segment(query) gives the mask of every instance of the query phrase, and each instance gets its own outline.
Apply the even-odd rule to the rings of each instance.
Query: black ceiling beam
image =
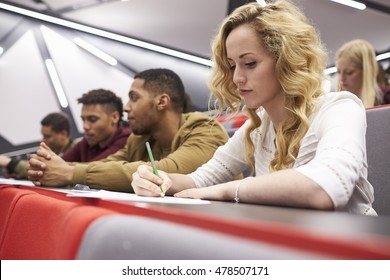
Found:
[[[227,15],[228,15],[232,12],[237,8],[250,2],[255,2],[257,1],[245,0],[229,0],[228,7]]]
[[[55,10],[58,14],[63,14],[74,11],[79,10],[86,9],[103,4],[105,4],[111,2],[119,2],[119,0],[98,0],[94,1],[88,1],[82,2],[78,4],[72,5]]]
[[[367,0],[363,3],[369,8],[374,9],[381,12],[386,13],[390,15],[390,6],[388,6],[375,2]]]

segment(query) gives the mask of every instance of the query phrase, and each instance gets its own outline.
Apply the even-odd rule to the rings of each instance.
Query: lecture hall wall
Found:
[[[41,138],[40,131],[40,121],[46,114],[56,111],[64,111],[72,117],[72,137],[81,137],[83,132],[80,116],[81,107],[77,102],[77,98],[89,90],[99,88],[105,88],[113,91],[122,98],[123,102],[127,101],[128,93],[134,74],[143,70],[156,67],[170,68],[179,74],[183,80],[187,92],[191,98],[194,110],[206,111],[209,92],[207,85],[207,79],[210,73],[209,67],[179,59],[92,35],[53,25],[0,10],[0,45],[3,51],[0,55],[0,154],[5,153],[12,156],[21,152],[31,152],[35,150]],[[116,58],[118,62],[117,66],[112,66],[92,55],[74,43],[74,37],[78,37]],[[46,59],[51,59],[57,71],[59,80],[64,94],[69,104],[65,107],[61,106],[46,66]]]
[[[195,110],[203,111],[207,110],[209,91],[207,84],[210,73],[210,67],[165,55],[155,52],[37,20],[0,9],[0,154],[5,153],[11,156],[35,151],[40,139],[40,120],[48,113],[61,110],[69,114],[72,120],[72,137],[81,137],[83,132],[80,116],[81,107],[77,102],[77,98],[91,89],[102,88],[110,89],[127,101],[127,96],[134,74],[146,69],[158,67],[170,68],[180,75]],[[248,0],[200,0],[196,1],[172,0],[132,0],[130,6],[119,0],[102,1],[76,0],[44,0],[57,12],[63,8],[71,8],[62,11],[66,18],[92,26],[99,26],[104,30],[112,30],[117,33],[172,47],[190,54],[201,55],[204,59],[210,55],[211,49],[209,45],[218,25],[228,12]],[[334,66],[334,53],[341,44],[351,39],[362,38],[374,43],[376,50],[380,53],[388,52],[390,47],[388,27],[390,23],[388,0],[365,1],[372,6],[363,11],[350,8],[331,1],[319,0],[292,0],[303,6],[305,12],[320,32],[321,37],[328,51],[328,66]],[[109,65],[78,46],[73,40],[78,37],[115,58],[119,63],[115,66]],[[52,62],[57,71],[61,89],[69,104],[63,107],[58,98],[47,68],[47,59]],[[1,1],[15,4],[36,7],[39,1],[25,0]],[[336,75],[333,74],[327,88],[334,89]],[[73,9],[72,3],[88,3],[88,9],[83,6]],[[390,59],[381,62],[385,70],[390,68]],[[140,20],[142,24],[142,28],[137,24]],[[141,17],[143,12],[148,17]],[[377,3],[375,8],[373,2]]]

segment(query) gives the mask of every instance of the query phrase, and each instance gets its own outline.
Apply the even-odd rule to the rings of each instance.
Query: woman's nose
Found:
[[[236,68],[233,75],[233,81],[238,87],[241,83],[242,85],[245,81],[245,77],[241,71],[240,71]]]

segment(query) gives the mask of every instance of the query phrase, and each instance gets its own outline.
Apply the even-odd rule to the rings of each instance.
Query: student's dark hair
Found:
[[[70,134],[70,122],[68,117],[65,113],[59,112],[53,112],[55,113],[51,113],[44,117],[41,121],[41,125],[44,126],[50,126],[53,131],[57,133],[58,133],[65,130],[66,131]]]
[[[184,86],[181,79],[176,73],[171,70],[162,68],[157,68],[155,69],[149,69],[141,72],[135,75],[134,79],[138,78],[144,80],[144,87],[155,95],[165,93],[169,95],[171,99],[174,109],[179,112],[183,112],[184,105],[185,101],[185,91]]]
[[[110,112],[118,111],[120,115],[120,119],[122,119],[123,115],[123,104],[121,98],[116,95],[116,94],[109,90],[103,89],[95,89],[89,91],[85,93],[79,98],[77,100],[79,104],[88,105],[94,104],[98,104],[105,105],[113,111]]]

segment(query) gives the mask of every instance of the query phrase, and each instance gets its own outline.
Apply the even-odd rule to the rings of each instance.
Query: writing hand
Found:
[[[158,170],[159,176],[155,175],[151,166],[146,165],[142,165],[138,167],[136,172],[132,176],[132,182],[131,184],[135,193],[141,196],[150,196],[154,197],[161,196],[160,185],[164,193],[172,186],[172,182],[166,173],[162,171]]]

